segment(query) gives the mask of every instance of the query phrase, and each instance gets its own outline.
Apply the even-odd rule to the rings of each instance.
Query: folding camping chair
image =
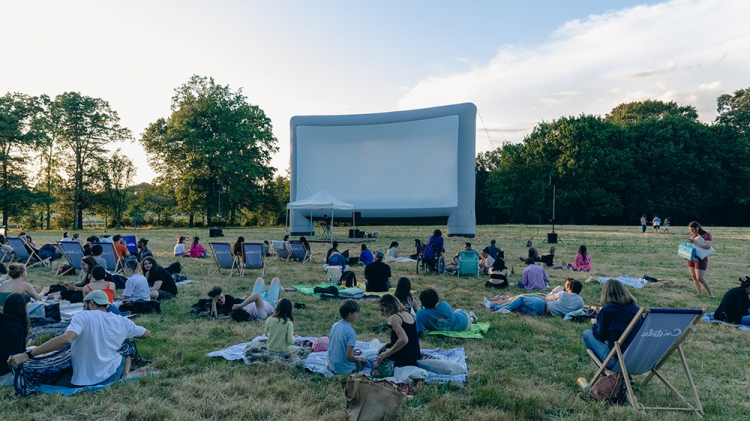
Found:
[[[92,243],[92,246],[97,244],[102,246],[103,251],[101,256],[105,261],[107,265],[105,269],[113,273],[118,273],[122,270],[121,261],[117,260],[114,246],[112,243],[100,242],[98,243]]]
[[[259,243],[243,243],[244,261],[240,263],[240,276],[243,277],[246,270],[251,269],[261,269],[261,276],[264,276],[264,271],[263,244]]]
[[[701,320],[704,310],[685,310],[641,308],[630,324],[615,343],[613,348],[605,360],[601,362],[593,351],[588,351],[598,368],[589,384],[593,384],[604,371],[612,358],[616,358],[617,362],[611,371],[623,374],[627,390],[627,399],[634,409],[643,411],[650,410],[683,411],[694,412],[702,417],[703,409],[682,349],[681,344],[689,333],[696,330],[696,323]],[[645,385],[655,376],[664,383],[666,387],[685,403],[687,407],[647,407],[637,402],[629,376],[648,373],[642,384]],[[658,371],[676,350],[679,355],[695,401],[693,405],[675,389]],[[643,322],[624,354],[621,350],[621,346],[642,317]]]
[[[278,260],[283,260],[288,261],[293,254],[289,247],[289,242],[273,240],[272,243],[272,247],[276,254]]]
[[[63,263],[66,259],[72,267],[63,273],[56,273],[56,276],[64,276],[71,271],[76,269],[81,270],[81,260],[84,256],[84,251],[82,245],[76,241],[74,242],[58,242],[57,247],[61,252],[64,257],[58,260]]]
[[[461,274],[468,275],[475,275],[478,279],[479,277],[480,266],[479,261],[479,255],[477,251],[473,250],[464,250],[459,253],[459,259],[457,263],[456,270],[457,277],[460,278]]]
[[[27,242],[20,238],[5,238],[14,251],[14,259],[25,264],[25,265],[29,266],[29,262],[33,259],[38,261],[29,267],[32,267],[40,264],[49,268],[49,262],[42,259],[36,252],[33,247],[29,246],[30,252],[29,252],[26,247]]]
[[[239,266],[233,255],[232,246],[228,243],[209,242],[209,244],[212,251],[212,255],[216,264],[216,267],[212,272],[210,267],[208,276],[213,276],[217,271],[222,274],[221,270],[224,269],[230,270],[229,278],[237,270],[239,274]]]
[[[304,263],[310,260],[310,252],[307,251],[302,243],[298,241],[291,241],[287,243],[290,251],[290,256],[296,260],[300,261],[300,262]]]

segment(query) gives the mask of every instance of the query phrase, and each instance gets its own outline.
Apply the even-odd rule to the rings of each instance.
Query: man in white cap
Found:
[[[17,366],[33,357],[59,350],[70,344],[73,374],[70,383],[75,387],[105,385],[119,379],[141,374],[147,371],[147,366],[131,373],[132,356],[124,357],[117,352],[128,338],[146,339],[152,336],[148,330],[137,325],[130,319],[105,311],[110,304],[106,293],[100,290],[96,290],[87,294],[84,300],[84,311],[76,314],[64,334],[56,337],[33,349],[9,358],[8,363]]]

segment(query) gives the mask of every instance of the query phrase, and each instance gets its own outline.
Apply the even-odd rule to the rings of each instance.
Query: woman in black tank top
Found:
[[[420,356],[419,336],[416,327],[416,323],[413,316],[407,312],[399,300],[390,294],[386,294],[379,300],[379,307],[382,314],[387,317],[392,329],[390,343],[386,344],[379,350],[377,364],[386,359],[391,359],[396,367],[411,366],[416,366]]]

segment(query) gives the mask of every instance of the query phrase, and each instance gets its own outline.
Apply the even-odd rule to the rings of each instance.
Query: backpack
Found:
[[[165,268],[171,275],[172,275],[181,273],[182,267],[180,263],[181,262],[176,262]]]
[[[603,401],[620,404],[624,403],[627,394],[625,390],[626,386],[624,382],[624,376],[620,373],[616,373],[601,378],[594,383],[588,394],[590,397],[598,401]]]
[[[431,261],[433,260],[435,256],[435,252],[434,248],[430,245],[430,246],[425,247],[423,254],[423,259],[427,261]]]
[[[152,312],[161,313],[160,302],[155,300],[145,301],[140,300],[138,301],[128,301],[124,302],[120,305],[119,310],[124,313],[124,312],[128,311],[132,313],[143,314],[151,313]]]
[[[315,287],[313,291],[316,294],[330,294],[338,296],[339,292],[339,289],[335,286],[330,286],[328,287]]]
[[[339,280],[339,285],[344,284],[345,284],[347,288],[349,288],[357,285],[356,274],[352,271],[344,271],[341,276]]]

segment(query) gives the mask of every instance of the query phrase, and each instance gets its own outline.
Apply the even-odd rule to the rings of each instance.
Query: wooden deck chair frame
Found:
[[[670,348],[661,356],[642,383],[644,387],[653,377],[657,377],[671,392],[683,401],[686,407],[647,407],[637,402],[629,377],[628,371],[624,361],[621,345],[642,317],[648,317],[652,309],[642,307],[633,319],[621,336],[614,344],[613,348],[604,361],[600,361],[597,355],[591,350],[586,350],[599,368],[587,384],[593,385],[600,375],[604,372],[609,361],[616,356],[625,379],[628,401],[635,410],[644,412],[650,410],[688,412],[695,412],[699,417],[703,418],[703,408],[682,349],[681,344],[690,332],[696,330],[696,325],[705,312],[701,310],[695,316],[692,321],[674,342]],[[692,403],[675,389],[658,371],[676,350],[679,355],[683,368],[692,392],[694,403]]]
[[[305,249],[304,244],[303,244],[299,241],[290,241],[285,243],[285,245],[287,248],[289,252],[289,260],[293,259],[295,260],[299,260],[291,245],[291,243],[300,244],[305,251],[305,255],[300,262],[304,263],[310,261],[311,261],[311,251]]]
[[[62,246],[58,240],[56,247],[62,255],[63,257],[57,260],[59,262],[55,268],[55,276],[64,276],[74,269],[80,269],[80,263],[78,268],[74,267],[76,266],[73,261],[67,254]],[[64,266],[66,260],[71,266],[71,268],[59,274],[59,269]],[[80,242],[66,242],[69,243],[77,243],[81,249],[82,254],[83,256],[83,247]]]
[[[24,263],[27,267],[33,267],[38,265],[42,265],[46,267],[50,267],[49,263],[44,261],[32,247],[28,245],[27,241],[22,238],[5,238],[14,250],[14,254],[15,258],[18,262],[22,262],[24,258],[20,258],[18,251],[11,243],[16,240],[20,241],[24,247],[24,252],[29,256]],[[32,259],[36,259],[38,261],[36,263],[29,265],[29,263]],[[27,251],[26,246],[29,246],[30,252]]]
[[[223,269],[229,269],[227,268],[222,268],[222,267],[218,259],[217,253],[214,244],[226,244],[232,251],[232,245],[228,243],[208,242],[211,249],[211,254],[214,260],[216,267],[214,268],[209,267],[208,272],[209,277],[213,275],[218,271],[220,275],[224,274],[220,271]],[[232,259],[233,263],[231,268],[229,268],[230,272],[228,277],[232,277],[236,270],[238,274],[241,274],[239,266],[237,260],[233,254]]]
[[[116,249],[113,243],[98,242],[94,243],[91,243],[91,245],[101,245],[103,249],[107,247],[111,247],[112,251],[112,255],[114,256],[115,262],[115,266],[111,272],[109,268],[104,268],[112,273],[117,274],[121,274],[123,268],[122,264],[122,260],[117,259],[118,254]],[[104,254],[101,255],[104,256]]]
[[[279,249],[274,248],[275,253],[276,251],[276,256],[277,260],[279,260],[287,262],[291,259],[293,258],[294,254],[290,247],[289,242],[290,241],[283,241],[283,249],[279,250]],[[287,257],[282,257],[280,251],[283,251],[282,250],[287,253]]]
[[[2,252],[0,256],[0,263],[4,262],[6,257],[8,257],[9,252],[7,250],[4,246],[0,246],[0,249]]]
[[[261,243],[243,243],[243,248],[245,259],[245,261],[242,261],[239,267],[240,278],[243,278],[246,270],[255,270],[259,268],[248,268],[246,259],[248,255],[247,251],[246,246],[251,245],[256,245],[260,246],[261,264],[263,265],[258,269],[261,269],[261,277],[263,277],[265,273],[265,260],[263,254],[263,249]]]

